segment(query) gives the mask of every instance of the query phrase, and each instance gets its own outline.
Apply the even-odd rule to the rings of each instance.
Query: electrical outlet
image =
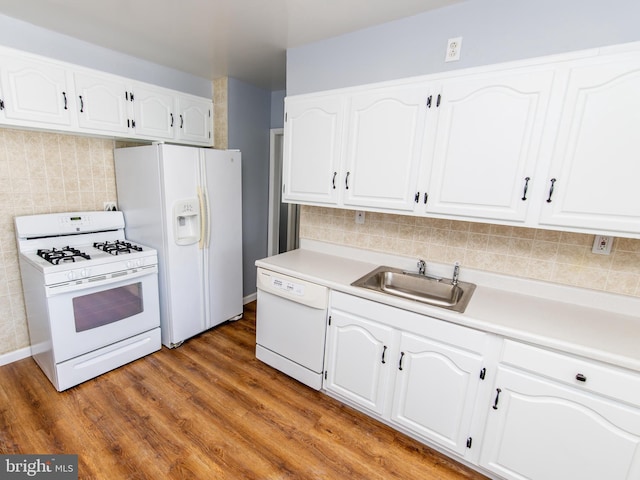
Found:
[[[365,222],[365,212],[363,211],[356,211],[355,218],[355,223],[358,224],[364,224]]]
[[[117,206],[116,202],[112,201],[108,201],[103,203],[103,207],[104,211],[117,211]]]
[[[592,251],[594,254],[609,255],[611,252],[613,241],[613,236],[595,235]]]
[[[448,40],[446,53],[445,58],[445,62],[458,61],[460,58],[462,39],[462,37],[455,37],[457,38],[452,38]]]

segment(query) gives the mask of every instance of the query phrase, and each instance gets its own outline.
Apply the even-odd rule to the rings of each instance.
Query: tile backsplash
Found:
[[[0,128],[0,253],[2,260],[0,271],[0,355],[29,346],[29,339],[22,292],[14,227],[14,216],[69,211],[102,210],[104,202],[117,200],[113,156],[114,140],[52,133],[6,129]]]
[[[593,235],[509,226],[366,212],[365,224],[355,224],[355,211],[320,207],[302,206],[300,216],[300,238],[308,239],[424,259],[440,263],[452,263],[459,260],[463,265],[474,269],[633,296],[640,297],[640,239],[615,238],[611,255],[592,254]]]

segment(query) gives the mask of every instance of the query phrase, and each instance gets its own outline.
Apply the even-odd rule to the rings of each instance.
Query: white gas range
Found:
[[[157,271],[157,254],[154,249],[127,241],[124,235],[124,218],[122,212],[107,212],[97,211],[23,216],[15,218],[16,235],[20,254],[20,266],[31,341],[32,356],[56,388],[61,391],[155,351],[161,349]]]

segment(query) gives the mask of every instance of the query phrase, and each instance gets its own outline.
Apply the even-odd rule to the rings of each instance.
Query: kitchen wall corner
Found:
[[[214,115],[214,146],[218,149],[228,149],[228,77],[222,77],[213,81],[213,93]]]
[[[300,238],[419,258],[440,263],[460,261],[463,266],[485,271],[614,293],[640,297],[640,239],[616,238],[610,256],[596,255],[591,252],[594,236],[590,235],[537,229],[367,212],[364,225],[355,224],[355,211],[330,208],[302,206],[300,216]]]
[[[70,211],[102,210],[104,201],[116,201],[116,192],[113,154],[114,140],[51,133],[0,128],[0,253],[2,260],[0,267],[0,355],[30,346],[22,291],[14,226],[14,216]]]

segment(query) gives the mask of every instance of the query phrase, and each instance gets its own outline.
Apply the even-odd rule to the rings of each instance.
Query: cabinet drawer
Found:
[[[636,406],[640,406],[640,374],[584,359],[508,340],[505,340],[501,358],[501,364],[510,365],[588,391],[629,403]]]

